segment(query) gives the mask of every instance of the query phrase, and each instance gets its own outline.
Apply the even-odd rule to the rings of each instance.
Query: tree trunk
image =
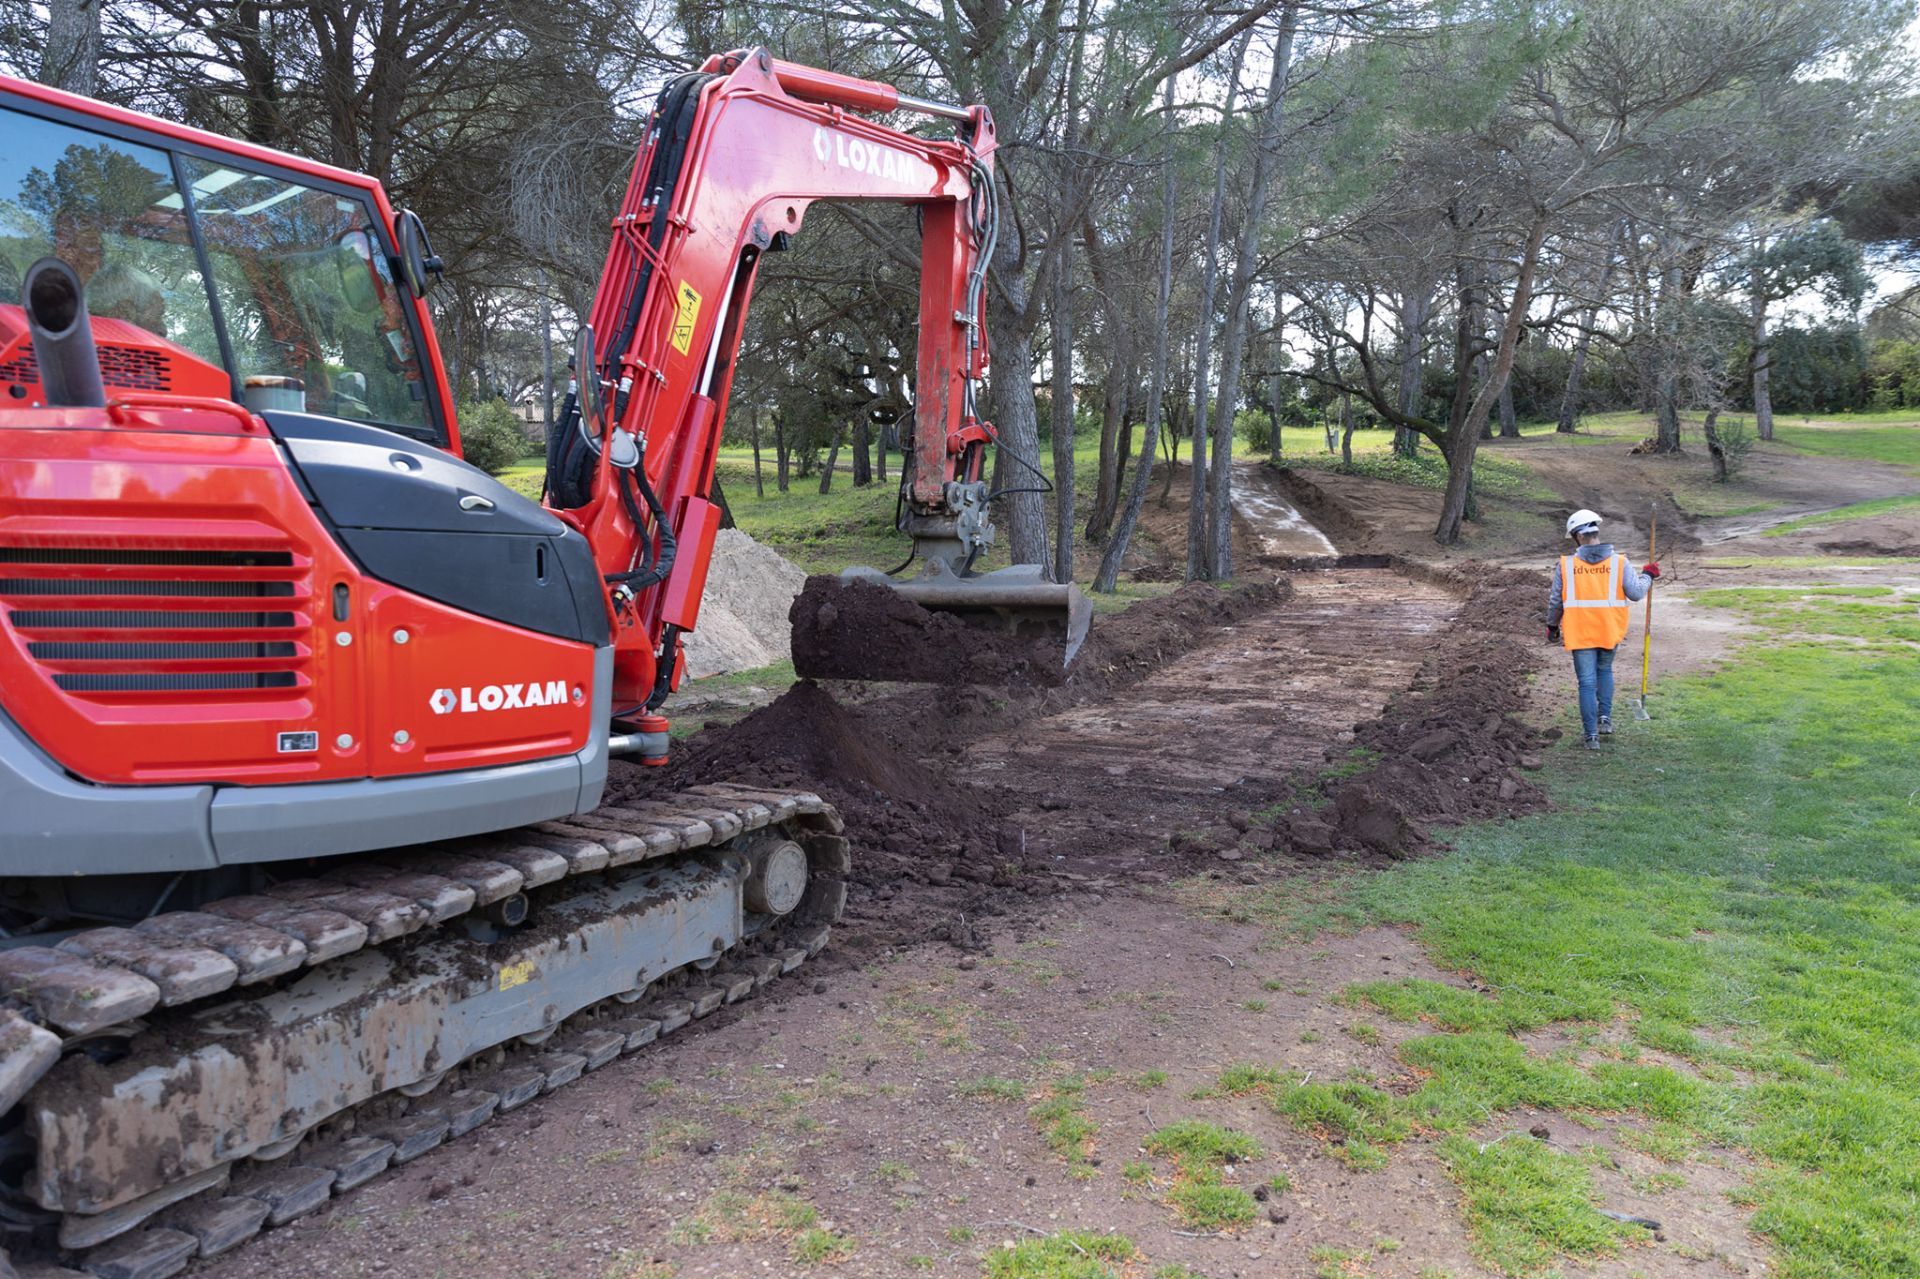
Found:
[[[1032,386],[1033,360],[1030,339],[1023,338],[994,346],[991,402],[1001,442],[998,452],[1009,453],[1038,469],[1037,411]],[[1000,498],[1012,563],[1049,564],[1045,502],[1031,473],[1017,464],[1001,464],[1002,482],[999,486],[1011,490]]]
[[[760,414],[757,404],[750,412],[750,424],[756,492],[757,499],[764,500],[764,484],[761,453]]]
[[[1134,371],[1126,361],[1130,354],[1125,348],[1124,340],[1116,335],[1114,347],[1110,355],[1107,382],[1103,393],[1100,456],[1095,505],[1088,522],[1086,533],[1090,542],[1105,543],[1118,502],[1125,462],[1119,446],[1128,410]],[[1110,330],[1114,316],[1109,313]]]
[[[888,482],[886,456],[890,436],[895,427],[891,425],[883,425],[875,434],[875,478],[877,482],[884,485]]]
[[[1509,376],[1531,298],[1532,283],[1549,224],[1546,210],[1536,210],[1522,253],[1513,288],[1513,294],[1488,380],[1475,398],[1459,431],[1449,432],[1448,483],[1435,538],[1441,545],[1453,545],[1459,538],[1470,495],[1473,461],[1478,441],[1478,433],[1492,409],[1495,394],[1492,390]]]
[[[871,424],[865,409],[856,410],[852,433],[852,482],[855,488],[866,487],[872,483],[871,457]]]
[[[1242,65],[1252,37],[1251,29],[1236,42],[1221,120],[1221,134],[1216,147],[1216,173],[1204,253],[1195,352],[1191,487],[1185,576],[1187,581],[1208,576],[1206,538],[1208,466],[1207,433],[1211,349],[1228,160],[1227,138]]]
[[[1163,509],[1168,508],[1170,504],[1170,495],[1178,463],[1178,412],[1173,409],[1167,409],[1168,419],[1166,437],[1167,464],[1162,489],[1158,499],[1158,505]]]
[[[829,452],[821,471],[818,491],[822,496],[829,493],[842,443],[846,436],[846,430],[843,426],[835,429]]]
[[[1105,543],[1118,503],[1125,463],[1118,450],[1119,438],[1125,421],[1136,375],[1131,328],[1117,303],[1118,293],[1107,271],[1096,227],[1091,219],[1085,219],[1081,228],[1088,266],[1097,293],[1103,298],[1108,342],[1107,374],[1102,399],[1100,452],[1095,501],[1086,529],[1087,539],[1097,544]]]
[[[1277,466],[1282,463],[1284,456],[1283,426],[1280,408],[1284,383],[1284,378],[1277,364],[1270,380],[1270,393],[1271,413],[1269,431],[1269,461]],[[1279,343],[1276,335],[1276,356],[1278,352]]]
[[[1234,413],[1239,396],[1241,371],[1246,352],[1253,279],[1259,263],[1259,241],[1281,140],[1298,9],[1293,2],[1283,7],[1273,49],[1266,118],[1256,144],[1256,156],[1248,203],[1238,239],[1222,351],[1222,378],[1213,406],[1212,472],[1209,487],[1209,553],[1206,567],[1212,580],[1228,580],[1233,574],[1231,543],[1231,472]]]
[[[1423,335],[1433,303],[1433,287],[1424,279],[1402,295],[1399,319],[1401,346],[1398,374],[1397,408],[1402,414],[1418,417],[1423,387]],[[1417,456],[1420,437],[1417,432],[1405,427],[1396,426],[1393,450],[1401,456],[1411,458]]]
[[[1756,433],[1760,440],[1773,440],[1774,424],[1770,392],[1771,340],[1767,330],[1767,293],[1764,268],[1759,260],[1759,252],[1764,249],[1764,237],[1756,237],[1750,308],[1752,335],[1751,374]],[[1716,451],[1716,467],[1724,468],[1724,463]]]
[[[716,472],[709,489],[709,499],[720,509],[720,522],[718,527],[724,529],[736,528],[737,524],[726,497],[720,478]]]
[[[1664,261],[1661,271],[1660,294],[1655,304],[1659,336],[1657,397],[1657,449],[1661,452],[1677,452],[1681,450],[1680,428],[1681,363],[1683,358],[1680,310],[1683,304],[1678,257],[1669,244],[1663,244]]]
[[[1113,592],[1118,573],[1145,502],[1158,438],[1167,376],[1168,352],[1167,319],[1170,305],[1175,214],[1174,135],[1170,127],[1174,114],[1174,77],[1169,76],[1164,86],[1164,119],[1168,125],[1163,183],[1161,257],[1150,387],[1140,456],[1115,533],[1108,544],[1093,585],[1096,591]]]
[[[1511,375],[1500,390],[1497,407],[1500,424],[1499,434],[1503,438],[1520,438],[1514,406],[1512,392]]]
[[[777,412],[774,416],[777,480],[777,490],[783,494],[789,492],[790,468],[790,448],[781,416]]]
[[[48,33],[39,75],[41,82],[84,96],[97,96],[101,37],[100,0],[50,0]]]
[[[1714,469],[1714,477],[1717,482],[1726,483],[1729,478],[1729,468],[1725,451],[1717,432],[1717,420],[1720,410],[1717,406],[1708,410],[1703,423],[1703,431]]]
[[[1579,335],[1575,344],[1556,428],[1556,433],[1575,434],[1579,413],[1583,379],[1600,301],[1605,299],[1616,265],[1619,244],[1626,228],[1623,222],[1616,224],[1611,234],[1606,257],[1592,301],[1583,314]]]
[[[1053,580],[1064,584],[1073,581],[1073,547],[1075,512],[1074,410],[1072,373],[1073,337],[1072,295],[1070,273],[1071,249],[1064,242],[1053,249],[1058,256],[1051,293],[1050,320],[1052,353],[1049,408],[1055,514]]]
[[[1340,431],[1340,447],[1343,469],[1351,470],[1352,465],[1352,456],[1351,441],[1354,429],[1354,417],[1350,394],[1343,391],[1341,396]]]

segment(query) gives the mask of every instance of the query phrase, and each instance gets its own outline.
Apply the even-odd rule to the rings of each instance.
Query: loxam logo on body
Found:
[[[816,126],[813,137],[813,150],[820,161],[886,180],[907,183],[932,181],[928,166],[917,158],[879,143],[852,138],[824,126]]]
[[[483,712],[564,704],[568,699],[567,681],[551,680],[543,682],[492,684],[476,688],[469,686],[458,689],[444,688],[435,690],[428,701],[434,714]]]

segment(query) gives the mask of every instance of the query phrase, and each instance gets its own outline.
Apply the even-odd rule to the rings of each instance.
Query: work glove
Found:
[[[1560,643],[1562,639],[1561,630],[1559,626],[1555,625],[1546,626],[1547,642],[1552,643]]]
[[[1649,563],[1642,566],[1641,571],[1646,576],[1657,579],[1661,576],[1661,571],[1657,563]]]

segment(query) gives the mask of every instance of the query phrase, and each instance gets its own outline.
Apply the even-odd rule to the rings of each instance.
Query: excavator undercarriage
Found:
[[[614,807],[517,831],[342,860],[316,877],[283,879],[254,894],[68,936],[55,947],[0,950],[0,977],[19,1010],[0,1013],[0,1101],[6,1104],[3,1220],[15,1231],[110,1272],[157,1274],[165,1257],[213,1254],[359,1183],[751,993],[820,952],[845,903],[850,854],[838,814],[816,795],[712,784],[636,807]]]

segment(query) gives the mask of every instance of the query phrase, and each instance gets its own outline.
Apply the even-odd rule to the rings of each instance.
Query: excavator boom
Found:
[[[984,286],[998,226],[993,181],[994,125],[985,107],[960,107],[901,96],[893,87],[778,61],[758,49],[716,57],[661,92],[620,209],[571,395],[550,444],[547,501],[586,535],[613,590],[616,611],[615,718],[644,716],[661,703],[677,678],[676,639],[694,625],[718,512],[710,500],[716,457],[753,283],[763,255],[786,247],[815,201],[882,201],[915,206],[921,226],[920,301],[914,410],[907,424],[899,521],[923,570],[909,591],[915,606],[1058,637],[1053,667],[1063,672],[1085,629],[1086,610],[1073,587],[1048,585],[1032,568],[974,574],[993,539],[984,461],[996,433],[978,414],[977,392],[988,366]],[[802,652],[858,648],[865,678],[920,678],[929,669],[949,670],[903,630],[892,643],[802,644]],[[853,112],[909,110],[956,122],[954,136],[932,139],[885,126]],[[884,574],[854,571],[868,581],[887,581]]]

